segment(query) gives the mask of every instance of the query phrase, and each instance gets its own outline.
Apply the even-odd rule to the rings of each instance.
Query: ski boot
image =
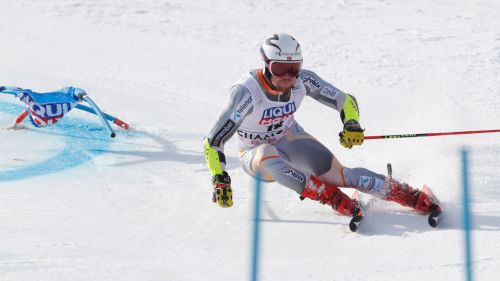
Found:
[[[388,176],[386,180],[386,194],[383,198],[384,200],[396,202],[404,206],[412,208],[422,214],[428,214],[428,222],[431,227],[436,227],[440,216],[442,212],[442,209],[440,203],[428,187],[424,185],[422,190],[415,189],[407,184],[403,184],[397,181],[392,178],[392,167],[390,163],[387,164]]]
[[[355,216],[362,215],[361,207],[358,201],[352,199],[341,191],[337,186],[329,184],[323,182],[315,176],[311,175],[306,184],[304,190],[301,195],[300,199],[308,198],[330,206],[337,212],[343,215],[350,216]]]
[[[420,213],[424,214],[428,214],[440,208],[439,204],[432,195],[426,192],[413,188],[407,184],[403,184],[393,179],[388,179],[387,185],[387,193],[383,199],[388,201],[392,201],[398,203],[403,206],[409,207],[415,210]]]

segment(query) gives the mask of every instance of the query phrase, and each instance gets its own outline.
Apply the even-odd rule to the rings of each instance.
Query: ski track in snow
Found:
[[[117,138],[110,140],[96,117],[74,110],[53,128],[35,129],[25,120],[25,130],[5,130],[22,108],[10,97],[0,96],[0,234],[0,280],[241,280],[249,278],[253,180],[240,169],[234,139],[225,145],[228,171],[232,177],[235,203],[232,209],[218,209],[211,201],[210,178],[205,165],[201,142],[223,108],[228,88],[249,69],[261,66],[258,49],[264,37],[276,32],[291,32],[301,43],[305,58],[304,65],[341,89],[356,96],[367,135],[491,129],[499,129],[500,57],[500,5],[495,1],[419,1],[413,3],[389,0],[241,1],[224,0],[201,2],[142,0],[65,0],[31,1],[1,1],[0,35],[4,39],[0,51],[0,85],[24,87],[43,92],[70,85],[85,88],[102,109],[131,124],[130,133],[117,128]],[[496,280],[500,272],[500,195],[499,134],[366,141],[363,146],[350,150],[341,149],[337,141],[341,125],[337,113],[307,98],[296,116],[302,126],[330,148],[346,167],[362,166],[384,174],[387,161],[393,164],[395,177],[418,187],[428,184],[446,209],[438,229],[430,229],[426,218],[392,203],[377,201],[371,205],[358,233],[349,233],[347,218],[333,215],[330,209],[308,200],[300,201],[295,194],[273,182],[263,185],[261,280],[429,280],[457,280],[464,276],[460,158],[460,151],[464,146],[470,151],[474,271],[478,280]]]

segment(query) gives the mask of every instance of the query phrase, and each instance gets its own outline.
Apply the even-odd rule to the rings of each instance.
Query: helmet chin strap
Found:
[[[271,79],[272,75],[270,72],[270,71],[267,66],[265,66],[264,71],[264,77],[266,81],[273,90],[279,91],[276,86],[272,83]]]

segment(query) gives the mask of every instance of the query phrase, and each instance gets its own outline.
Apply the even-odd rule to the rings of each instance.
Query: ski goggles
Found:
[[[287,75],[296,76],[298,75],[300,71],[302,66],[302,62],[293,61],[287,62],[289,61],[271,61],[269,64],[269,69],[272,75],[278,76],[279,77]]]

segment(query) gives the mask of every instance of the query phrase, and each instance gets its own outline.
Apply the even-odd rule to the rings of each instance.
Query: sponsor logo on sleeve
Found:
[[[304,84],[308,83],[319,89],[321,86],[319,82],[313,77],[312,76],[308,76],[304,78],[303,81]]]
[[[233,121],[229,120],[227,120],[225,124],[223,126],[216,134],[211,143],[212,147],[213,146],[219,147],[222,140],[228,135],[229,135],[232,130],[235,126],[235,124]]]
[[[240,120],[243,113],[251,104],[252,102],[252,97],[249,97],[244,103],[239,106],[237,110],[234,111],[233,115],[233,119],[236,123],[237,122]]]
[[[330,87],[324,87],[320,94],[328,98],[332,98],[333,99],[338,94],[338,90]]]

